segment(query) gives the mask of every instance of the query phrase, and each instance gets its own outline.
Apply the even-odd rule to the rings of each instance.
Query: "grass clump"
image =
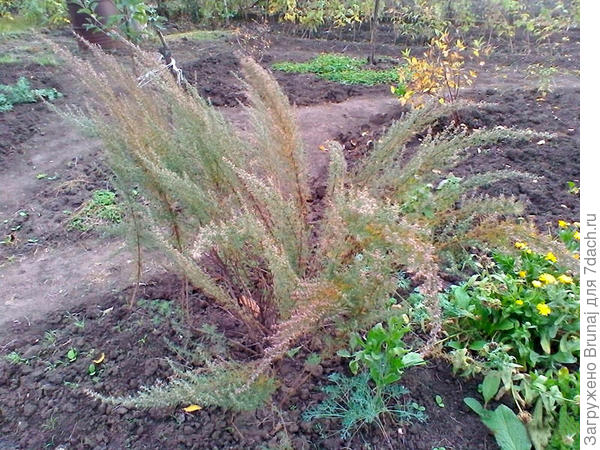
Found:
[[[19,58],[12,54],[8,53],[0,56],[0,64],[14,64],[18,62],[19,62]]]
[[[111,56],[92,48],[99,61],[95,65],[61,54],[92,96],[85,120],[75,116],[76,121],[90,125],[105,144],[117,189],[127,211],[127,224],[137,248],[151,249],[208,299],[240,321],[245,344],[257,350],[242,363],[226,356],[205,363],[200,370],[181,370],[170,384],[152,388],[129,400],[110,398],[140,407],[192,402],[238,409],[253,408],[273,389],[268,375],[273,362],[283,357],[298,340],[326,326],[342,337],[368,329],[388,316],[389,299],[398,297],[398,272],[407,273],[418,287],[430,319],[424,330],[425,339],[414,343],[416,353],[428,355],[441,330],[441,309],[437,298],[442,286],[438,264],[440,252],[469,245],[501,244],[520,234],[531,234],[531,228],[502,219],[521,212],[523,208],[511,198],[476,197],[469,192],[490,181],[523,175],[513,172],[503,172],[446,183],[447,171],[472,152],[503,142],[522,142],[545,134],[500,128],[473,131],[451,127],[416,142],[416,136],[462,105],[442,106],[431,103],[398,121],[359,166],[349,171],[340,144],[331,141],[322,148],[330,155],[329,177],[322,219],[315,223],[307,159],[288,100],[268,72],[248,58],[240,63],[249,94],[250,131],[241,137],[215,108],[188,86],[183,90],[169,72],[161,69],[152,55],[138,53],[138,59],[145,72],[154,74],[150,84],[140,85],[137,78]],[[428,214],[418,202],[406,207],[417,191],[430,184],[438,187],[429,192]],[[412,157],[404,155],[409,144],[418,146]]]
[[[324,53],[306,62],[301,63],[291,62],[279,62],[272,65],[273,69],[285,72],[298,73],[312,73],[325,80],[337,82],[343,84],[356,84],[372,86],[379,84],[385,84],[396,83],[400,80],[396,69],[376,70],[366,68],[367,64],[367,58],[356,58],[344,55],[336,54],[326,54]]]
[[[322,389],[327,395],[325,400],[315,407],[304,412],[304,420],[323,419],[339,419],[341,423],[340,435],[344,439],[351,439],[350,431],[357,432],[363,425],[376,423],[387,438],[383,425],[384,415],[401,423],[416,420],[425,421],[424,408],[413,402],[407,403],[405,399],[408,391],[397,383],[407,369],[425,363],[421,356],[407,348],[403,340],[405,334],[410,330],[403,318],[389,311],[390,316],[385,326],[379,322],[365,333],[364,337],[357,332],[350,335],[350,351],[343,349],[338,351],[338,355],[350,359],[349,367],[354,377],[348,377],[335,373],[329,377],[330,384]]]
[[[385,429],[381,418],[385,415],[401,423],[418,421],[423,423],[428,418],[424,412],[424,408],[413,402],[407,403],[404,400],[409,391],[400,385],[396,384],[386,386],[381,392],[377,392],[369,386],[369,373],[363,372],[358,375],[349,377],[336,373],[329,375],[328,379],[330,383],[321,389],[327,395],[323,402],[305,411],[302,418],[307,421],[318,419],[333,419],[340,420],[341,426],[340,433],[341,439],[348,440],[364,426],[375,423],[381,430]]]
[[[75,230],[82,231],[88,231],[102,224],[120,224],[124,216],[122,207],[117,201],[117,196],[115,192],[103,189],[94,191],[91,199],[82,205],[76,213],[70,219],[68,227]]]
[[[44,89],[32,89],[29,83],[25,77],[20,77],[14,85],[8,85],[0,84],[0,112],[4,112],[11,111],[15,104],[32,103],[37,103],[40,99],[55,100],[63,95],[54,88]]]

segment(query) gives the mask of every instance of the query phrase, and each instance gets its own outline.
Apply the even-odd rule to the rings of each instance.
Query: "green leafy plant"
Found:
[[[12,21],[16,21],[23,20],[23,25],[34,26],[60,26],[69,23],[65,1],[59,0],[0,0],[0,18],[5,18]]]
[[[11,364],[15,365],[26,364],[28,361],[21,356],[21,354],[16,351],[12,351],[12,352],[4,356],[5,357],[3,358]]]
[[[521,251],[517,257],[502,253],[494,253],[495,269],[472,277],[467,283],[453,288],[447,308],[447,329],[452,334],[456,331],[458,340],[450,340],[449,345],[463,349],[463,342],[472,350],[480,352],[490,352],[489,343],[508,346],[509,354],[515,357],[517,363],[525,369],[540,367],[554,367],[575,361],[574,353],[578,346],[579,324],[578,318],[579,304],[579,287],[576,279],[566,273],[557,263],[557,258],[551,251],[545,255],[532,252],[525,243],[516,242]]]
[[[321,388],[326,395],[325,401],[303,412],[303,419],[309,421],[317,419],[335,419],[340,420],[341,424],[340,434],[343,439],[350,439],[353,434],[365,425],[375,423],[383,430],[382,420],[385,415],[401,423],[409,423],[413,421],[425,421],[427,417],[423,408],[413,402],[403,401],[409,391],[399,385],[387,385],[379,392],[374,391],[369,384],[369,374],[365,372],[349,377],[336,373],[329,375],[329,384]]]
[[[559,411],[559,415],[558,422],[552,434],[551,439],[549,444],[549,448],[560,450],[580,449],[580,428],[579,415],[577,411],[571,411],[568,406],[562,406]]]
[[[502,450],[529,450],[532,445],[526,429],[524,425],[513,411],[505,405],[500,405],[493,411],[484,409],[478,401],[468,397],[463,400],[473,411],[479,415],[482,421],[493,433],[498,444]]]
[[[557,234],[559,238],[565,245],[569,250],[573,252],[573,256],[577,259],[579,259],[580,241],[580,233],[579,231],[580,225],[578,222],[570,223],[563,220],[558,220],[558,229]]]
[[[80,231],[89,231],[98,226],[104,224],[117,224],[121,222],[123,218],[123,211],[122,207],[117,201],[117,196],[115,192],[103,189],[94,191],[90,200],[82,205],[78,210],[73,213],[69,221],[68,228]]]
[[[110,35],[115,28],[131,42],[138,43],[150,34],[147,25],[152,24],[158,26],[164,19],[157,15],[156,9],[147,4],[144,0],[113,0],[117,11],[116,13],[107,18],[100,18],[97,14],[96,10],[98,5],[98,0],[70,0],[80,6],[79,12],[90,16],[90,22],[85,25],[88,29],[104,32]]]
[[[356,375],[364,367],[379,390],[398,381],[406,369],[414,366],[426,364],[421,355],[406,348],[403,339],[405,334],[411,330],[400,317],[392,316],[387,321],[386,328],[382,323],[378,323],[368,331],[364,337],[356,333],[352,334],[350,338],[350,347],[352,352],[345,350],[338,351],[338,355],[351,359],[349,366],[352,373]]]
[[[571,181],[567,181],[567,185],[568,191],[569,193],[575,195],[579,195],[580,191],[580,189],[575,182]]]
[[[45,89],[32,89],[29,83],[25,77],[20,77],[14,85],[8,85],[0,84],[0,113],[3,112],[11,111],[16,104],[31,103],[36,103],[42,99],[55,100],[63,95],[53,88]]]
[[[78,352],[76,349],[72,348],[67,351],[66,356],[68,362],[72,363],[76,361],[78,357]]]
[[[537,89],[542,98],[546,98],[547,94],[552,92],[554,84],[554,77],[558,72],[558,68],[551,66],[547,66],[540,64],[532,64],[527,67],[527,71],[528,77],[534,78],[537,84]]]
[[[356,84],[369,85],[386,84],[398,82],[398,74],[396,69],[376,70],[366,68],[368,63],[366,58],[362,59],[339,54],[328,54],[324,53],[306,62],[301,63],[289,62],[280,62],[272,65],[273,69],[285,72],[300,73],[314,73],[319,77],[327,80],[345,84]]]
[[[570,373],[565,365],[577,363],[579,359],[579,284],[576,276],[566,273],[560,262],[576,261],[568,251],[562,253],[560,259],[551,252],[543,254],[532,251],[526,243],[517,241],[514,246],[520,251],[516,256],[503,253],[493,254],[493,267],[481,271],[464,284],[452,288],[449,296],[443,303],[446,319],[445,328],[449,334],[447,345],[454,349],[452,356],[455,371],[467,375],[481,372],[484,376],[480,389],[485,403],[509,393],[522,413],[533,418],[526,424],[529,435],[537,448],[544,448],[551,436],[552,427],[558,419],[558,407],[578,408],[579,373]],[[567,240],[572,239],[573,231],[562,220],[559,225]]]

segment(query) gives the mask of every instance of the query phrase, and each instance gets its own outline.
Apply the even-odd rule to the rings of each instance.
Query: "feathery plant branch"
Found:
[[[307,179],[307,161],[290,105],[271,75],[251,59],[243,59],[241,65],[249,93],[251,126],[250,136],[239,137],[221,114],[190,88],[182,89],[167,71],[156,71],[152,82],[141,87],[129,70],[98,49],[92,49],[96,61],[82,61],[57,48],[91,96],[87,111],[68,110],[75,120],[103,139],[118,188],[130,206],[137,242],[161,253],[205,296],[240,319],[262,355],[246,363],[222,360],[209,364],[200,372],[179,372],[177,379],[165,386],[154,387],[131,398],[107,398],[134,406],[170,405],[187,401],[238,409],[253,407],[271,391],[264,377],[274,360],[281,358],[296,341],[326,323],[345,333],[364,330],[390,312],[384,308],[391,296],[398,297],[398,272],[411,273],[426,299],[430,314],[429,337],[420,350],[423,355],[432,349],[442,325],[438,294],[442,288],[438,256],[445,247],[477,238],[497,242],[499,229],[506,240],[525,227],[499,220],[498,210],[508,214],[520,213],[519,205],[510,199],[466,197],[471,190],[485,183],[516,177],[518,173],[505,171],[463,179],[444,178],[443,170],[454,166],[469,148],[484,147],[506,140],[532,139],[536,133],[502,129],[468,131],[454,128],[426,137],[406,163],[404,152],[414,137],[463,104],[442,107],[429,104],[395,123],[355,173],[348,173],[341,145],[331,141],[324,146],[330,155],[329,178],[323,220],[315,224],[309,221],[310,190]],[[135,57],[147,74],[160,64],[150,55],[138,50]]]

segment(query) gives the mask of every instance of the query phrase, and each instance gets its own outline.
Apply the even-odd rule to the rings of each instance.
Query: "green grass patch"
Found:
[[[185,38],[192,40],[200,41],[204,41],[224,39],[230,37],[231,33],[229,31],[221,30],[196,30],[192,31],[179,33],[170,34],[164,37],[168,41],[172,41],[179,40]]]
[[[57,58],[54,52],[49,45],[39,41],[38,37],[33,33],[26,33],[21,35],[0,36],[0,64],[35,64],[45,66],[55,66],[59,65],[61,61]]]
[[[92,193],[92,198],[83,205],[73,216],[69,222],[68,228],[80,231],[89,231],[96,227],[101,225],[116,224],[121,223],[123,216],[123,211],[121,205],[117,202],[116,193],[108,190],[97,190]]]
[[[18,37],[27,33],[33,30],[36,24],[29,18],[18,16],[14,17],[10,16],[6,16],[4,17],[0,17],[0,37]]]
[[[394,68],[381,70],[377,70],[367,67],[368,62],[366,58],[357,58],[339,54],[321,54],[316,57],[308,61],[300,63],[292,62],[279,62],[272,65],[272,69],[290,73],[312,73],[321,78],[343,84],[363,85],[374,86],[372,85],[395,83],[399,82],[398,71]]]
[[[25,64],[36,64],[44,66],[56,66],[60,64],[54,55],[44,53],[40,54],[32,54],[17,52],[13,53],[8,53],[0,56],[0,64],[18,64],[16,63]]]
[[[3,54],[5,55],[0,55],[0,64],[14,64],[20,62],[19,58],[12,54]]]
[[[22,77],[13,85],[6,85],[0,84],[0,113],[3,112],[12,111],[14,104],[35,103],[44,98],[49,100],[53,100],[62,96],[62,94],[55,89],[31,89],[30,85],[26,78]]]

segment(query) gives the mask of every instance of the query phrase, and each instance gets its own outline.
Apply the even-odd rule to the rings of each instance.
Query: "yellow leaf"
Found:
[[[476,48],[474,51],[473,49],[473,54],[477,57],[481,56],[480,55],[478,50]]]
[[[103,351],[100,356],[95,360],[93,360],[93,363],[98,364],[102,363],[105,359],[105,354]]]
[[[202,407],[198,405],[194,404],[190,405],[190,406],[183,408],[183,411],[190,413],[197,411],[202,409]]]

